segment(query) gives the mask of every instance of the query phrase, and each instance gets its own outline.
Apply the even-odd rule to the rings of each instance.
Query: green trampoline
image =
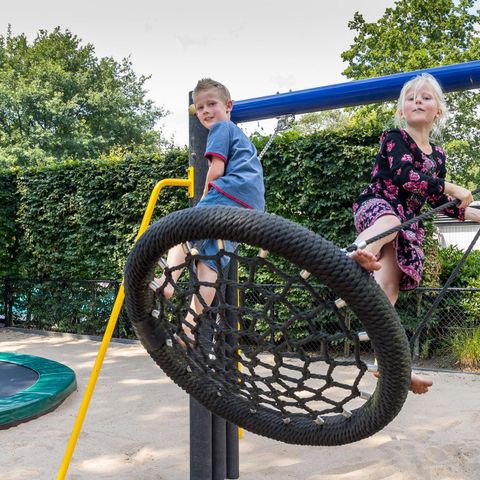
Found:
[[[9,427],[42,415],[54,409],[71,393],[76,389],[76,380],[74,371],[63,364],[37,356],[0,352],[0,429]]]

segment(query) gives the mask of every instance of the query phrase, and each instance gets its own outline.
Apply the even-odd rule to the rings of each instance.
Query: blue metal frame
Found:
[[[243,100],[235,101],[232,113],[232,121],[238,123],[271,118],[288,114],[298,114],[387,101],[397,99],[403,84],[412,77],[424,72],[432,74],[441,84],[445,92],[473,89],[480,87],[480,61],[473,61],[464,63],[420,70],[374,78],[297,91]]]

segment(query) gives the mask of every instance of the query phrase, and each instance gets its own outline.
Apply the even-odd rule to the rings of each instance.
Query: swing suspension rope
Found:
[[[357,243],[353,243],[345,249],[348,252],[352,252],[358,249],[362,249],[371,244],[383,238],[399,231],[413,224],[424,220],[445,209],[458,205],[461,202],[457,199],[454,199],[413,218],[406,221],[397,226],[393,227],[366,240]],[[473,196],[480,193],[480,187],[471,192]]]
[[[268,150],[273,142],[280,132],[289,129],[294,124],[295,120],[295,115],[286,115],[278,118],[277,126],[259,155],[258,156],[259,160],[261,160]]]

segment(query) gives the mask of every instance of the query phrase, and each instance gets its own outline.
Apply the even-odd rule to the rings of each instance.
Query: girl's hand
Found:
[[[459,205],[460,208],[466,208],[473,201],[473,197],[470,191],[462,187],[456,185],[456,189],[453,195],[455,198],[459,199],[461,203]]]
[[[449,194],[460,201],[459,208],[466,208],[473,200],[473,196],[469,190],[460,186],[445,182],[445,193]]]

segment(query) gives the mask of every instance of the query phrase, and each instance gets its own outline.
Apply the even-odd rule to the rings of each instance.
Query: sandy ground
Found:
[[[435,382],[431,392],[423,396],[410,395],[398,417],[382,431],[363,441],[340,447],[301,447],[284,444],[246,432],[240,443],[240,479],[245,480],[288,479],[311,480],[429,480],[463,480],[480,478],[480,375],[433,373],[425,373]],[[163,374],[138,343],[129,344],[111,343],[73,458],[67,478],[71,480],[109,479],[150,480],[185,480],[189,478],[188,397]],[[44,416],[0,432],[0,480],[52,480],[56,477],[100,343],[83,337],[67,336],[50,336],[0,329],[0,351],[42,356],[68,365],[76,372],[79,389],[54,411]]]

